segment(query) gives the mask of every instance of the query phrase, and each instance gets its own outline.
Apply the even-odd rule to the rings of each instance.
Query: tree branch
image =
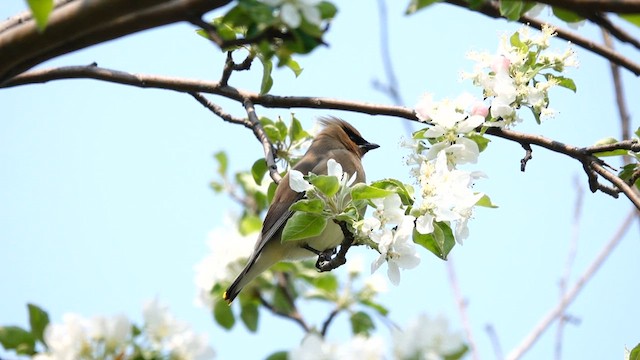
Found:
[[[310,328],[305,321],[300,315],[297,311],[292,313],[285,312],[278,309],[270,303],[260,295],[257,296],[261,304],[275,315],[291,320],[301,326],[305,333],[309,332]]]
[[[479,360],[479,353],[473,334],[471,324],[469,320],[467,309],[467,302],[464,298],[461,292],[454,265],[452,260],[450,259],[446,262],[449,281],[457,306],[459,315],[460,315],[464,331],[467,339],[471,354],[472,360]]]
[[[0,86],[2,88],[37,83],[42,83],[54,80],[76,78],[89,78],[145,88],[157,88],[190,93],[198,92],[219,95],[243,103],[249,115],[249,120],[256,124],[252,128],[265,147],[265,154],[269,154],[267,143],[263,141],[266,137],[260,126],[253,105],[259,105],[270,108],[307,108],[340,110],[375,115],[385,115],[419,122],[413,109],[400,106],[385,105],[318,97],[261,95],[257,93],[242,90],[229,86],[225,86],[217,82],[151,75],[134,74],[91,66],[74,66],[30,71],[15,77]],[[567,155],[581,162],[590,178],[590,187],[592,191],[600,190],[610,195],[617,194],[617,190],[598,184],[595,172],[615,184],[640,210],[640,200],[637,194],[621,179],[602,168],[603,161],[592,154],[605,150],[622,149],[636,151],[640,151],[640,144],[631,140],[603,146],[581,148],[556,141],[537,135],[531,135],[490,126],[485,133],[494,136],[517,142],[526,149],[527,145],[537,145],[552,151]],[[272,178],[274,162],[267,159]]]
[[[141,1],[119,0],[96,0],[92,1],[72,0],[60,4],[51,12],[46,30],[40,33],[33,18],[25,17],[20,21],[10,19],[0,24],[0,84],[12,77],[23,72],[36,65],[55,57],[100,43],[144,30],[190,19],[227,4],[231,0],[147,0]]]
[[[629,14],[640,13],[640,0],[617,0],[613,1],[609,0],[537,0],[537,2],[544,3],[555,7],[559,7],[573,11],[581,10],[579,11],[600,12],[612,12],[622,14]]]
[[[248,115],[249,122],[251,123],[251,127],[255,134],[262,144],[265,155],[265,159],[270,176],[276,184],[280,183],[282,178],[279,173],[276,164],[273,146],[269,140],[264,129],[261,124],[255,112],[254,104],[249,99],[245,99],[243,103]]]
[[[601,56],[627,69],[636,75],[640,75],[640,64],[636,63],[629,59],[605,46],[599,44],[595,42],[563,29],[558,28],[556,31],[559,37],[569,41],[585,49]],[[467,9],[477,11],[492,18],[503,18],[496,3],[490,2],[485,2],[477,8],[470,8],[469,4],[466,0],[447,0],[444,2]],[[544,22],[527,16],[523,16],[517,21],[537,29],[541,29]]]
[[[632,209],[612,237],[607,243],[574,285],[562,298],[557,305],[544,316],[530,334],[526,336],[520,344],[507,355],[506,359],[511,360],[516,360],[523,356],[554,321],[564,314],[567,308],[577,296],[584,286],[594,275],[599,268],[612,252],[634,220],[638,215],[638,209]]]

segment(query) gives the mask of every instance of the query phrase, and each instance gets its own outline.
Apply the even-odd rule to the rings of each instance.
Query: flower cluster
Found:
[[[300,26],[303,18],[310,23],[319,26],[322,20],[320,11],[317,6],[322,0],[261,0],[269,6],[279,7],[279,15],[283,23],[293,29]]]
[[[522,120],[516,112],[521,107],[529,108],[539,123],[541,117],[548,117],[553,115],[553,110],[549,108],[549,100],[548,93],[550,88],[557,86],[565,87],[575,91],[575,85],[572,80],[559,75],[568,67],[577,67],[577,62],[574,51],[569,47],[562,53],[553,53],[548,50],[551,38],[555,36],[555,29],[545,25],[539,35],[532,35],[528,27],[524,27],[509,37],[503,35],[496,54],[471,52],[468,57],[477,62],[472,73],[464,73],[462,77],[471,79],[474,85],[479,86],[483,89],[484,97],[490,99],[490,116],[485,124],[491,126],[509,126]]]
[[[393,354],[391,358],[399,360],[420,359],[433,360],[458,359],[466,352],[467,348],[460,334],[450,331],[446,320],[441,317],[432,319],[423,314],[419,316],[403,330],[394,330],[392,348]],[[294,360],[330,360],[334,359],[347,360],[379,360],[387,358],[385,344],[381,337],[365,337],[358,335],[352,338],[347,342],[339,344],[327,341],[315,333],[310,333],[302,342],[299,347],[290,351],[287,359]]]
[[[376,244],[380,255],[371,265],[371,273],[375,272],[383,263],[387,263],[387,274],[392,284],[398,285],[400,281],[400,268],[409,269],[416,267],[420,262],[420,258],[416,251],[415,245],[412,240],[415,218],[409,215],[405,215],[405,209],[398,194],[394,193],[382,199],[371,199],[376,209],[371,217],[364,219],[361,229],[362,233],[367,236]]]
[[[123,359],[127,358],[152,359],[202,360],[215,358],[215,352],[208,344],[207,335],[198,335],[168,312],[167,307],[159,304],[155,299],[144,305],[143,312],[144,324],[142,328],[138,328],[134,325],[124,316],[84,318],[76,314],[65,314],[61,324],[48,324],[44,334],[44,339],[48,349],[32,358],[37,360],[98,359]]]

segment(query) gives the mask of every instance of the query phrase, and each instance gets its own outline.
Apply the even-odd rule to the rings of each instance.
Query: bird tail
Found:
[[[223,298],[229,305],[233,301],[246,285],[278,261],[273,256],[269,256],[271,251],[263,251],[256,256],[249,259],[248,263],[234,281],[224,293]]]

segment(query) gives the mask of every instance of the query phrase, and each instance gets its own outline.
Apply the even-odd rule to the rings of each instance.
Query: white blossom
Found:
[[[304,175],[300,171],[291,169],[289,172],[289,185],[291,189],[297,192],[306,192],[314,187],[309,182],[304,179]]]
[[[279,7],[280,17],[285,24],[291,28],[297,28],[301,25],[302,17],[308,22],[315,25],[320,25],[322,20],[320,11],[317,6],[322,0],[261,0],[270,6]]]
[[[409,269],[416,267],[420,263],[420,258],[416,251],[412,238],[415,217],[406,215],[400,223],[394,230],[386,228],[381,229],[381,231],[375,232],[370,235],[371,239],[378,244],[378,249],[380,256],[371,264],[371,271],[373,274],[385,261],[387,264],[387,274],[391,283],[397,286],[400,281],[400,268]]]
[[[446,320],[442,316],[432,319],[423,314],[421,314],[407,325],[404,330],[396,330],[393,335],[394,343],[394,358],[399,360],[410,359],[443,360],[446,356],[454,353],[460,350],[464,345],[460,334],[450,331]]]
[[[234,278],[242,269],[243,264],[241,260],[245,259],[252,251],[258,234],[254,233],[244,236],[239,233],[237,229],[237,222],[230,216],[226,216],[222,227],[214,229],[209,233],[207,242],[210,252],[207,256],[194,266],[195,274],[194,280],[197,290],[195,301],[195,305],[206,307],[212,309],[214,300],[211,294],[211,290],[216,283],[226,283],[231,282]]]

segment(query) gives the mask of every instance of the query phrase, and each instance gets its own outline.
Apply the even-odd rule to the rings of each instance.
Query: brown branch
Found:
[[[341,307],[337,306],[331,312],[327,318],[323,323],[320,335],[324,338],[326,334],[328,331],[329,326],[331,323],[340,312],[342,309]]]
[[[605,15],[599,14],[593,14],[588,16],[589,20],[598,25],[605,30],[612,36],[623,42],[629,43],[636,48],[640,50],[640,40],[634,37],[623,29],[612,22]],[[610,48],[613,49],[611,42],[607,40],[605,35],[605,45]]]
[[[297,311],[291,313],[282,311],[278,309],[272,304],[270,303],[260,295],[257,296],[261,304],[262,305],[275,315],[279,316],[283,318],[291,320],[301,326],[305,333],[309,332],[310,328],[303,318],[300,315]]]
[[[613,235],[593,261],[580,277],[574,285],[550,311],[545,315],[528,335],[523,340],[518,346],[509,353],[506,359],[511,360],[515,360],[520,358],[526,353],[553,322],[565,313],[567,307],[572,303],[588,281],[592,279],[594,275],[603,263],[609,256],[620,241],[627,230],[633,221],[638,215],[638,209],[632,209]]]
[[[568,10],[575,11],[604,12],[610,12],[622,14],[631,14],[640,13],[640,0],[557,0],[536,0],[540,3],[544,3],[556,7],[560,7]]]
[[[566,30],[558,28],[556,30],[558,37],[565,39],[585,49],[601,56],[627,69],[636,75],[640,75],[640,64],[636,63],[620,54],[606,47],[588,39]],[[487,16],[494,18],[503,18],[496,3],[489,2],[485,2],[477,8],[470,9],[467,0],[445,0],[445,2],[454,5],[468,9],[477,11]],[[545,23],[537,19],[526,16],[522,16],[518,21],[519,22],[540,30]]]
[[[618,150],[627,150],[635,152],[640,152],[640,142],[634,139],[630,140],[625,140],[617,142],[612,144],[598,145],[590,146],[583,148],[584,152],[590,154],[594,154],[611,151]]]
[[[233,60],[232,55],[232,51],[228,51],[222,76],[220,82],[221,86],[227,86],[231,75],[233,71],[240,71],[249,70],[255,57],[254,53],[249,53],[243,62],[236,64]]]
[[[248,115],[248,119],[251,124],[251,127],[255,134],[262,144],[265,155],[265,159],[270,176],[276,184],[280,183],[282,178],[279,173],[277,167],[275,160],[274,148],[270,141],[255,112],[254,104],[249,99],[245,99],[243,103]]]
[[[74,66],[30,71],[15,77],[0,87],[9,87],[37,83],[42,83],[54,80],[74,78],[89,78],[145,88],[158,88],[188,93],[199,92],[219,95],[243,103],[248,111],[249,119],[256,124],[253,128],[261,140],[266,136],[261,130],[252,105],[259,105],[270,108],[307,108],[341,110],[374,115],[386,115],[418,122],[414,109],[398,106],[384,105],[317,97],[263,95],[222,85],[218,82],[128,73],[91,66]],[[590,174],[593,164],[600,166],[603,162],[588,151],[602,151],[606,147],[594,147],[580,148],[549,139],[538,135],[533,135],[516,132],[512,130],[491,127],[486,129],[486,134],[517,142],[522,145],[537,145],[552,151],[567,155],[583,163],[589,177],[596,174]],[[604,186],[589,187],[593,190],[601,190],[610,195],[620,190],[640,209],[640,201],[625,182],[602,168],[603,173],[597,172],[615,185],[620,189],[611,189]],[[637,149],[635,143],[625,141],[611,145],[606,145],[608,149],[622,148],[627,149]],[[264,141],[265,153],[269,151]],[[270,172],[275,163],[270,163]]]
[[[12,77],[25,71],[34,66],[52,58],[100,43],[144,30],[190,19],[227,4],[231,0],[149,0],[141,1],[119,0],[98,0],[90,1],[74,0],[57,7],[51,12],[46,30],[42,33],[38,30],[34,20],[28,17],[20,21],[10,19],[0,24],[0,84]]]
[[[496,331],[493,325],[492,324],[488,324],[485,326],[485,330],[490,340],[495,353],[496,359],[500,360],[504,359],[502,348]]]

